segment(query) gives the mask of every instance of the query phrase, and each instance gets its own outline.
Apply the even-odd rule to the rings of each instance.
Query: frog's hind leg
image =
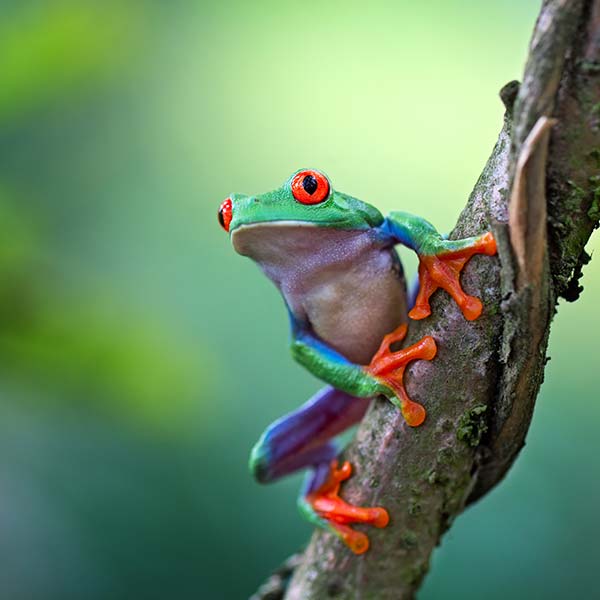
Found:
[[[327,442],[361,420],[371,402],[371,398],[358,398],[329,386],[322,389],[297,410],[277,420],[266,429],[252,450],[249,464],[251,472],[260,483],[267,483],[304,468],[325,462],[329,463],[337,454],[334,445]]]
[[[351,465],[347,461],[339,468],[336,460],[337,450],[331,439],[361,420],[370,403],[371,398],[357,398],[330,386],[322,390],[296,411],[275,422],[267,429],[253,449],[250,459],[250,469],[258,481],[265,483],[304,468],[311,468],[298,501],[301,512],[312,523],[336,534],[357,554],[368,550],[368,539],[366,535],[352,529],[349,525],[353,523],[368,523],[378,527],[384,527],[389,519],[387,511],[379,507],[358,507],[347,503],[339,497],[340,484],[351,475]]]

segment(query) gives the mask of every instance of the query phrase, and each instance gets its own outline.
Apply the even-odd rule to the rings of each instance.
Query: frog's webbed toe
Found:
[[[411,400],[406,391],[403,380],[404,372],[408,364],[415,360],[432,360],[436,355],[437,347],[434,339],[430,336],[425,336],[418,342],[406,348],[392,351],[392,346],[400,342],[405,338],[407,331],[407,325],[403,324],[393,332],[385,336],[378,350],[365,370],[372,376],[395,393],[395,397],[390,400],[398,404],[407,423],[414,427],[421,425],[426,418],[426,411],[422,405]]]
[[[425,318],[431,314],[429,300],[432,294],[439,288],[446,290],[456,302],[467,320],[476,320],[484,309],[480,299],[466,294],[460,283],[460,275],[463,268],[470,258],[476,254],[496,255],[496,243],[492,233],[488,232],[478,237],[465,240],[449,241],[443,241],[441,251],[435,254],[419,255],[419,274],[420,288],[413,308],[409,313],[409,317],[415,320],[419,320]]]
[[[342,482],[349,478],[352,472],[351,464],[346,460],[338,469],[338,461],[334,460],[330,465],[330,470],[326,479],[320,486],[303,497],[303,510],[313,514],[323,527],[339,536],[342,541],[356,554],[362,554],[369,549],[369,540],[367,535],[354,529],[349,525],[357,523],[369,524],[379,528],[385,527],[389,522],[389,514],[383,507],[362,507],[349,504],[339,496],[339,489]]]

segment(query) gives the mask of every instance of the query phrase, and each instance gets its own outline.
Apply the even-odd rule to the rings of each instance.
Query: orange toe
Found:
[[[463,302],[461,302],[460,307],[466,319],[470,321],[475,320],[480,316],[483,310],[483,305],[481,301],[477,298],[472,296],[467,296]]]
[[[355,554],[360,555],[366,553],[370,546],[370,542],[368,536],[361,532],[355,530],[350,527],[340,524],[332,523],[332,526],[345,545]]]
[[[406,398],[401,401],[401,411],[408,425],[412,427],[418,427],[425,421],[426,415],[426,411],[422,405]]]
[[[377,516],[376,517],[372,524],[377,528],[385,528],[389,523],[390,519],[389,514],[386,509],[381,507],[377,507],[372,510],[376,511]]]
[[[428,302],[426,305],[422,305],[418,306],[416,305],[409,311],[408,316],[413,320],[421,320],[431,315],[431,310]]]

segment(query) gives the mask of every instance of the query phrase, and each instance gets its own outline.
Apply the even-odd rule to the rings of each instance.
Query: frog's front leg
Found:
[[[473,320],[479,317],[483,308],[480,299],[465,293],[460,283],[460,274],[467,261],[475,254],[495,255],[497,250],[495,239],[490,231],[481,235],[457,240],[445,240],[429,222],[419,217],[402,212],[393,212],[385,220],[380,228],[383,234],[397,243],[401,243],[414,250],[419,256],[419,275],[420,287],[413,309],[408,313],[411,318],[417,320],[425,318],[431,314],[429,300],[432,294],[439,288],[446,290],[456,302],[467,320]]]
[[[392,351],[391,348],[405,338],[408,326],[404,323],[393,332],[385,336],[379,348],[368,365],[358,365],[351,362],[322,341],[305,326],[299,324],[292,319],[292,332],[293,336],[292,351],[294,358],[316,376],[337,388],[355,397],[372,397],[380,394],[384,395],[400,409],[407,423],[415,427],[421,425],[425,419],[426,412],[423,406],[411,400],[406,392],[403,381],[404,371],[409,363],[417,359],[432,360],[436,354],[437,348],[434,339],[430,336],[425,336],[418,342],[406,348]]]
[[[371,398],[355,398],[342,391],[327,387],[319,392],[299,409],[280,419],[267,428],[251,452],[250,469],[258,481],[265,483],[304,468],[311,467],[298,500],[298,505],[303,515],[312,523],[335,534],[354,552],[358,554],[365,552],[369,545],[368,537],[363,533],[354,530],[350,525],[354,523],[372,524],[376,527],[385,527],[389,520],[388,512],[382,507],[360,507],[348,503],[339,496],[340,483],[351,476],[351,465],[347,461],[340,467],[335,459],[338,451],[331,439],[362,419],[370,403]]]

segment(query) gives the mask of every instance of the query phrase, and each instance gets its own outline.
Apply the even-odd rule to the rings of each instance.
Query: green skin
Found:
[[[376,207],[331,188],[326,201],[316,205],[302,204],[294,198],[290,184],[298,170],[279,188],[263,194],[253,196],[231,194],[233,208],[229,231],[233,239],[238,229],[259,224],[264,224],[281,228],[281,235],[285,236],[287,226],[291,223],[313,226],[324,229],[363,231],[373,232],[373,243],[388,246],[400,243],[414,250],[419,256],[436,255],[469,247],[477,239],[446,240],[437,231],[434,226],[424,219],[404,212],[394,211],[385,219]],[[292,338],[291,351],[294,359],[319,378],[337,388],[357,397],[368,397],[385,394],[395,405],[399,403],[393,391],[347,360],[303,328],[303,321],[287,301],[292,325]],[[242,252],[261,265],[260,257],[256,256],[250,244],[246,244]],[[275,277],[274,279],[285,299],[285,294]],[[260,244],[260,236],[256,236],[255,245]]]
[[[304,204],[295,198],[292,186],[295,176],[305,170],[294,173],[279,189],[255,196],[236,194],[230,195],[230,218],[228,230],[236,251],[253,259],[277,286],[286,302],[291,322],[291,350],[293,358],[316,376],[333,387],[322,391],[322,398],[307,404],[268,428],[252,451],[250,469],[259,481],[267,482],[301,468],[314,467],[316,472],[308,480],[300,500],[301,511],[314,523],[335,532],[330,523],[316,514],[303,497],[323,484],[324,476],[317,466],[331,461],[331,445],[315,422],[326,423],[329,434],[336,435],[359,420],[369,404],[362,400],[382,394],[399,407],[400,403],[393,390],[371,375],[365,368],[385,335],[406,321],[405,287],[400,264],[394,249],[395,244],[404,244],[421,256],[438,255],[470,247],[478,238],[450,241],[443,238],[428,221],[402,212],[392,212],[386,219],[375,207],[327,186],[324,200],[315,204]],[[361,402],[361,410],[355,410],[353,402]],[[291,436],[296,444],[290,447]]]
[[[384,219],[380,212],[373,206],[347,195],[332,189],[326,202],[315,205],[308,205],[297,202],[292,193],[290,183],[296,173],[294,173],[286,183],[278,189],[256,196],[248,196],[241,194],[235,194],[231,196],[234,206],[232,219],[229,228],[231,235],[240,226],[259,223],[296,222],[301,222],[328,228],[347,229],[366,229],[380,226]]]

